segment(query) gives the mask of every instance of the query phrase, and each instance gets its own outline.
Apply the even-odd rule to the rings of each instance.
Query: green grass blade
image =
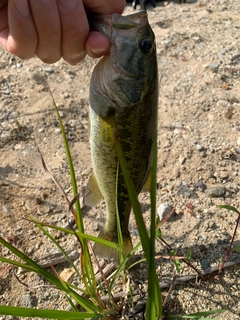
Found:
[[[76,301],[87,311],[93,311],[97,312],[100,310],[96,307],[90,302],[89,301],[78,294],[68,286],[64,286],[60,280],[35,262],[22,252],[3,239],[4,238],[0,237],[0,243],[1,243],[12,252],[22,260],[34,269],[34,273],[35,272],[42,276],[47,280],[54,285],[59,289],[62,291],[66,292],[68,294]],[[26,265],[22,264],[22,268]]]
[[[63,138],[69,166],[71,179],[72,187],[74,195],[74,197],[78,194],[78,190],[75,176],[75,172],[72,160],[72,158],[66,135],[62,121],[60,116],[59,111],[54,98],[52,92],[50,92],[52,97],[53,102],[57,115],[62,134]],[[78,199],[75,204],[76,208],[77,215],[78,221],[78,227],[80,232],[84,233],[84,227],[83,222],[81,209],[80,204]],[[84,244],[87,248],[86,243],[84,243]]]
[[[42,310],[30,308],[17,307],[7,306],[0,306],[0,314],[2,315],[6,315],[24,317],[35,317],[51,319],[69,319],[67,320],[76,319],[92,319],[93,317],[97,317],[94,319],[100,319],[102,315],[97,315],[96,313],[74,312],[58,310]]]
[[[107,240],[102,239],[91,235],[85,234],[78,232],[76,233],[80,236],[79,237],[95,242],[99,242],[97,243],[103,244],[107,246],[116,250],[118,250],[118,245]]]
[[[16,265],[14,266],[20,267],[29,271],[33,272],[37,272],[37,270],[31,266],[30,266],[26,264],[24,264],[20,262],[6,258],[0,256],[0,261],[4,263],[6,263],[12,265]]]
[[[74,235],[75,235],[75,232],[73,230],[57,226],[42,222],[40,222],[32,218],[31,217],[31,221],[34,221],[32,222],[37,223],[43,227],[47,227],[52,229],[55,230],[63,232],[67,234]]]
[[[178,273],[179,275],[181,271],[181,269],[180,260],[178,259],[174,259],[173,262]],[[173,257],[176,256],[177,253],[176,250],[170,250],[171,257],[172,255]]]
[[[232,251],[239,252],[240,252],[240,246],[235,246],[237,247],[232,247]]]
[[[141,242],[139,242],[131,251],[127,257],[125,257],[118,267],[113,276],[109,287],[109,291],[112,292],[114,284],[116,283],[116,280],[122,270],[124,269],[127,262],[130,256],[132,256],[135,252],[141,245]],[[130,266],[131,267],[139,263],[139,261],[138,261],[134,263]],[[145,259],[142,260],[145,261]]]
[[[69,263],[70,265],[75,271],[79,279],[83,278],[81,276],[81,275],[75,265],[69,257],[65,250],[62,247],[51,235],[45,228],[41,226],[41,224],[36,221],[30,216],[30,218],[39,229],[50,239],[52,243],[54,243],[57,247],[62,253],[66,259]],[[80,251],[80,248],[79,249]]]
[[[34,222],[35,224],[35,222],[42,226],[48,227],[52,229],[64,232],[68,234],[75,235],[77,234],[79,237],[93,242],[97,242],[101,244],[103,244],[116,250],[118,250],[118,245],[109,241],[102,239],[98,237],[93,236],[88,234],[82,233],[78,231],[76,233],[73,231],[69,229],[64,228],[57,226],[51,225],[47,223],[45,223],[39,222],[33,219],[31,220]]]
[[[228,210],[230,210],[240,215],[240,213],[235,207],[228,205],[218,205],[219,208],[224,208]]]
[[[156,180],[157,158],[157,143],[155,137],[153,156],[153,170],[152,174],[156,177],[152,179],[151,186],[152,191],[151,202],[153,201],[152,205],[151,218],[153,220],[155,220],[151,222],[151,231],[152,237],[149,238],[147,230],[143,218],[140,205],[136,194],[135,187],[131,179],[130,175],[120,142],[116,137],[115,144],[116,142],[116,149],[118,157],[123,174],[124,178],[135,217],[138,225],[138,229],[143,249],[145,253],[149,273],[148,274],[149,288],[154,288],[153,290],[149,290],[147,305],[148,314],[147,319],[151,320],[156,319],[161,317],[162,312],[161,293],[156,273],[155,264],[155,240],[156,200]]]
[[[35,262],[22,252],[3,239],[4,238],[0,237],[0,243],[10,250],[12,252],[22,260],[34,269],[37,273],[42,275],[43,276],[52,283],[58,287],[59,287],[59,283],[61,289],[62,287],[57,278],[44,269],[42,268]]]
[[[139,233],[144,251],[146,256],[147,261],[149,261],[149,245],[150,247],[149,239],[146,227],[143,218],[140,205],[136,194],[135,187],[130,177],[130,175],[129,171],[127,167],[127,163],[124,156],[122,148],[118,139],[116,138],[115,142],[116,144],[116,149],[121,168],[124,176],[124,181],[125,181],[129,196],[133,209],[133,210],[138,226]]]
[[[153,144],[153,150],[152,169],[150,190],[151,206],[151,214],[150,237],[150,241],[149,256],[150,254],[148,265],[148,288],[155,288],[152,290],[148,289],[148,297],[146,307],[146,319],[148,320],[159,319],[162,315],[162,303],[161,292],[156,272],[155,257],[155,249],[156,227],[156,185],[157,163],[157,134],[156,132]]]
[[[91,294],[91,293],[95,294],[96,290],[96,282],[91,259],[87,243],[85,238],[79,237],[80,243],[81,241],[83,259],[81,260],[81,264],[83,277],[83,281],[85,285],[87,291]],[[62,133],[63,138],[69,166],[72,186],[74,197],[78,195],[78,190],[76,180],[74,167],[72,162],[72,158],[70,150],[62,121],[59,112],[58,108],[56,104],[53,96],[51,91],[51,94],[54,105]],[[75,202],[77,217],[78,231],[79,231],[78,236],[84,233],[84,227],[82,215],[79,200]]]
[[[116,204],[116,214],[117,232],[118,236],[119,254],[119,258],[120,264],[121,264],[125,257],[124,254],[124,246],[122,234],[121,225],[118,208],[118,182],[119,166],[119,162],[117,167],[116,182],[116,188],[115,192]]]
[[[66,298],[69,304],[74,312],[78,312],[78,309],[77,308],[69,297],[66,295]]]

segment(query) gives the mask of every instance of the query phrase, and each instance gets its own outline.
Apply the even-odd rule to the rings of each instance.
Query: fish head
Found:
[[[142,11],[126,16],[115,14],[108,16],[97,16],[94,23],[94,28],[107,37],[110,43],[110,47],[109,51],[102,61],[105,67],[104,74],[104,79],[102,79],[107,93],[110,98],[114,100],[119,107],[131,106],[142,101],[149,90],[152,86],[154,91],[157,84],[158,73],[157,70],[156,47],[154,34],[149,24],[146,11]]]

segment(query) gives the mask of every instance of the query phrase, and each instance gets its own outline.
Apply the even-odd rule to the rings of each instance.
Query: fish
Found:
[[[118,244],[118,237],[116,217],[116,205],[117,205],[124,246],[124,252],[127,256],[133,248],[130,232],[128,228],[131,209],[131,204],[128,193],[118,159],[115,144],[117,138],[121,145],[131,178],[137,194],[148,189],[151,178],[151,172],[153,145],[157,127],[158,97],[158,71],[155,36],[149,23],[146,10],[124,16],[118,14],[97,16],[94,20],[94,28],[106,36],[110,43],[110,48],[108,53],[102,57],[93,70],[90,83],[89,100],[89,137],[93,170],[85,191],[84,204],[88,206],[95,206],[104,198],[106,206],[106,221],[99,237]],[[95,253],[98,257],[112,259],[118,262],[118,251],[96,242],[93,248]]]

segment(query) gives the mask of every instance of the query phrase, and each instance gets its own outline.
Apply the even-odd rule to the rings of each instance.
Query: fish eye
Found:
[[[151,53],[153,46],[153,44],[151,40],[147,39],[143,39],[140,43],[140,48],[143,52],[149,54],[147,53]]]

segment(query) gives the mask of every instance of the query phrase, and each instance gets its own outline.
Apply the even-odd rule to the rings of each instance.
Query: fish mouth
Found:
[[[108,15],[96,14],[94,13],[88,16],[88,20],[90,27],[91,30],[99,31],[101,33],[106,37],[107,37],[110,42],[114,41],[113,37],[114,37],[113,33],[114,35],[113,29],[120,30],[128,30],[136,27],[140,25],[144,25],[148,23],[147,13],[148,12],[144,10],[140,10],[139,12],[124,16],[117,13],[113,13],[112,15]]]
[[[147,11],[145,10],[141,10],[136,13],[131,14],[126,16],[124,16],[117,14],[116,13],[112,15],[112,23],[114,28],[119,29],[129,29],[136,26],[137,25],[147,22]]]

